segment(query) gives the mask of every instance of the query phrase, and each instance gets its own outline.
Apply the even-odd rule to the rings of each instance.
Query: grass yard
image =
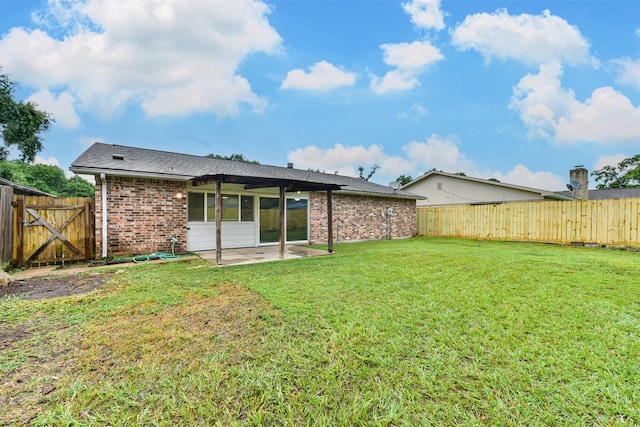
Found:
[[[410,240],[341,244],[335,248],[338,255],[242,266],[217,268],[199,260],[136,266],[114,276],[109,285],[86,295],[46,300],[0,299],[0,337],[13,336],[11,341],[0,339],[0,424],[65,425],[292,425],[376,425],[615,426],[640,425],[640,253],[531,244],[418,238]]]

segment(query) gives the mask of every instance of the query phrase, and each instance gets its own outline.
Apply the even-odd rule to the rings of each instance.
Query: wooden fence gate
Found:
[[[93,200],[89,198],[64,198],[25,196],[14,196],[14,250],[13,259],[18,267],[25,265],[56,263],[62,263],[68,261],[89,261],[94,256],[94,227]]]

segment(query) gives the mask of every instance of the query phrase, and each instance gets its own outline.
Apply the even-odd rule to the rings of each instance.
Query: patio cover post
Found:
[[[216,218],[216,264],[221,266],[222,262],[222,238],[221,234],[222,216],[222,202],[221,185],[221,181],[217,180],[215,183],[215,188],[216,202],[215,206]]]
[[[327,189],[327,198],[328,232],[328,252],[333,254],[333,225],[332,202],[332,191]]]
[[[285,245],[285,230],[286,232],[285,225],[286,227],[285,220],[285,187],[281,186],[280,188],[279,201],[279,241],[280,259],[284,259]]]

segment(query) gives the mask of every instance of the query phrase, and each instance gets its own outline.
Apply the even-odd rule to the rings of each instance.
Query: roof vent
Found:
[[[294,164],[290,162],[288,163],[287,164],[287,168],[292,169],[293,169]]]
[[[112,158],[115,160],[124,160],[124,155],[122,154],[113,154]]]

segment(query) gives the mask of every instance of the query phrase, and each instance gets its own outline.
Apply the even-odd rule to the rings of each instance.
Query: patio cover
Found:
[[[295,180],[283,178],[263,177],[222,174],[214,174],[197,177],[192,180],[192,185],[197,186],[215,183],[216,205],[216,261],[218,265],[222,264],[222,196],[221,187],[222,183],[243,184],[245,189],[272,188],[279,188],[279,246],[280,258],[284,258],[285,250],[285,192],[310,191],[327,191],[327,196],[328,252],[333,253],[332,191],[342,189],[338,184]]]

